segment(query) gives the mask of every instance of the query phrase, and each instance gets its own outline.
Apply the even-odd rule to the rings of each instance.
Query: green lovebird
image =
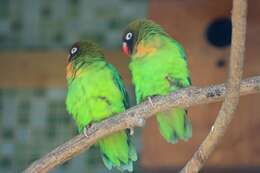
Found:
[[[143,19],[141,20],[135,20],[128,25],[123,35],[122,46],[124,53],[131,57],[131,61],[129,65],[132,75],[132,79],[135,89],[137,105],[142,101],[148,99],[151,103],[151,97],[161,95],[159,96],[166,95],[179,89],[187,87],[191,85],[191,81],[189,75],[187,60],[184,50],[180,44],[175,40],[171,38],[161,26],[150,20]],[[168,111],[158,113],[156,117],[159,125],[160,132],[167,142],[175,144],[180,139],[187,141],[192,135],[192,128],[191,123],[187,115],[187,111],[179,106]]]
[[[92,123],[99,122],[118,113],[125,111],[128,107],[129,104],[127,94],[121,78],[118,72],[111,64],[107,63],[100,47],[95,43],[88,41],[81,41],[74,44],[70,49],[66,75],[68,87],[68,91],[66,101],[66,106],[68,111],[72,116],[78,127],[79,132],[87,132],[87,129]],[[112,169],[114,167],[122,171],[127,170],[131,172],[133,169],[133,162],[137,160],[137,153],[132,143],[127,130],[121,131],[99,140],[96,144],[100,149],[103,162],[108,169]]]

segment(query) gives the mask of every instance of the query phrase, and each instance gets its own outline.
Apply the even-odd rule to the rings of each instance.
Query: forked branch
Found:
[[[150,117],[156,113],[160,111],[164,111],[172,107],[178,106],[183,107],[188,107],[200,104],[207,104],[223,100],[226,93],[226,89],[224,84],[201,88],[192,87],[178,91],[167,96],[156,97],[152,99],[153,103],[153,107],[149,102],[149,101],[133,107],[126,111],[103,121],[101,123],[95,124],[90,128],[90,135],[87,139],[82,133],[78,135],[61,145],[56,148],[52,151],[30,165],[24,172],[29,173],[40,173],[49,171],[55,167],[76,156],[87,149],[94,144],[97,140],[102,138],[117,131],[119,131],[130,127],[139,126],[143,123],[142,119],[146,119]],[[256,76],[242,81],[240,89],[240,95],[245,95],[257,93],[260,93],[260,76]]]

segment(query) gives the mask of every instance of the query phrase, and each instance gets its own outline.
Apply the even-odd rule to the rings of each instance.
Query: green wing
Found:
[[[184,58],[186,61],[187,59],[187,57],[185,53],[184,49],[181,44],[176,41],[177,40],[172,39],[173,44],[176,46],[180,53],[183,59]]]
[[[134,83],[133,86],[135,90],[136,102],[137,104],[141,103],[141,102],[143,98],[142,99],[142,94],[136,86]]]
[[[186,60],[184,61],[187,61],[187,57],[185,52],[184,49],[181,44],[179,44],[176,40],[172,39],[172,41],[179,51],[181,55],[182,58]],[[187,78],[189,85],[188,86],[192,85],[191,79],[192,78],[188,77]]]
[[[124,85],[121,77],[117,70],[110,64],[107,64],[108,68],[112,71],[114,81],[116,85],[120,91],[122,95],[124,100],[123,99],[124,105],[126,109],[129,108],[129,98]]]

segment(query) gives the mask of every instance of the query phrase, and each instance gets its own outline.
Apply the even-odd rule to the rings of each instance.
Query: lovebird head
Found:
[[[160,25],[156,23],[151,20],[145,19],[137,19],[128,24],[128,25],[123,34],[122,43],[122,49],[124,53],[128,56],[131,56],[137,52],[138,48],[139,47],[144,45],[139,45],[150,39],[151,37],[165,35],[163,36],[168,36],[168,35]]]
[[[92,63],[97,61],[104,60],[104,55],[101,48],[95,43],[90,41],[79,41],[72,45],[70,49],[69,50],[68,60],[66,73],[67,75],[67,79],[70,80],[71,78],[75,78],[80,72],[81,69]]]

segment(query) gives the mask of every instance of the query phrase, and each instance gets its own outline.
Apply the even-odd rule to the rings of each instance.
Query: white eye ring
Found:
[[[78,50],[78,48],[77,47],[73,47],[70,52],[71,52],[72,55],[76,53]]]
[[[130,32],[128,32],[125,37],[126,40],[130,40],[132,38],[133,34]]]

